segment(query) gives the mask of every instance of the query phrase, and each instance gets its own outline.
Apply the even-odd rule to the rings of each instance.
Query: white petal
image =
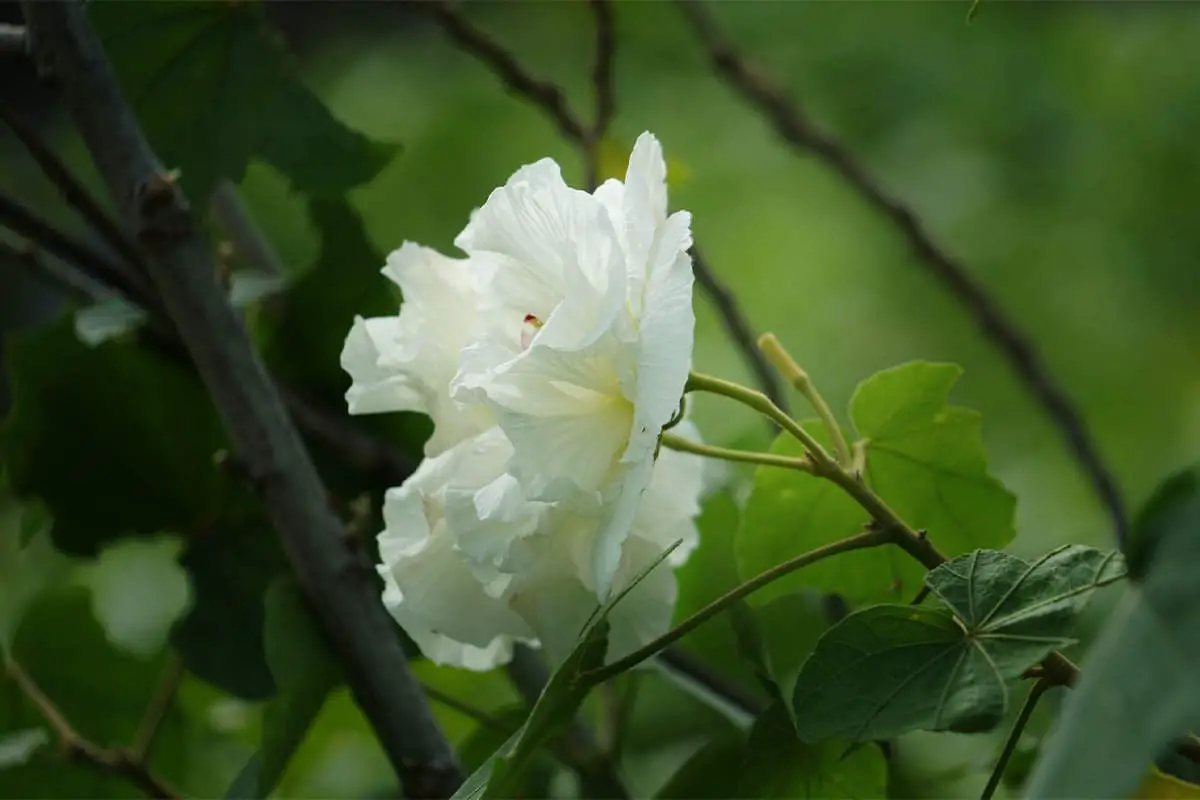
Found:
[[[645,132],[639,136],[631,153],[624,184],[623,205],[625,223],[624,236],[628,249],[631,266],[643,268],[646,264],[658,230],[666,218],[667,203],[666,168],[661,145],[652,134]]]
[[[655,567],[613,607],[608,618],[610,625],[609,644],[605,661],[612,662],[651,642],[669,630],[678,593],[676,577],[668,560]],[[630,539],[626,544],[622,567],[613,589],[620,590],[634,577],[661,555],[663,549],[641,539]]]
[[[354,381],[346,397],[352,413],[373,413],[407,409],[431,415],[436,430],[426,446],[426,455],[435,455],[488,427],[495,421],[484,408],[469,408],[451,398],[449,385],[457,370],[459,353],[481,325],[479,284],[487,266],[464,259],[452,259],[412,243],[407,243],[389,255],[384,273],[399,285],[405,298],[398,317],[355,321],[342,355],[342,365]]]
[[[351,376],[352,384],[345,397],[351,414],[364,414],[406,410],[413,410],[427,413],[430,404],[428,394],[421,383],[415,380],[406,372],[381,366],[384,352],[397,347],[398,331],[398,320],[394,318],[382,318],[367,320],[357,316],[344,345],[340,360],[342,368]]]
[[[596,491],[605,484],[616,461],[624,453],[635,409],[622,392],[620,376],[621,345],[607,340],[588,350],[569,354],[536,345],[487,385],[487,394],[514,449],[512,472],[535,498],[557,478],[569,479],[585,491]]]
[[[602,206],[588,193],[566,187],[556,163],[551,159],[544,159],[517,171],[505,185],[493,191],[483,206],[475,212],[467,226],[455,240],[456,246],[468,253],[489,254],[500,259],[497,267],[505,276],[496,287],[512,305],[543,320],[547,319],[565,292],[565,271],[570,264],[579,264],[580,240],[597,227],[601,217],[607,218]]]
[[[692,304],[693,276],[688,248],[691,242],[689,214],[680,212],[671,216],[665,225],[654,251],[646,289],[646,296],[639,328],[639,350],[637,360],[637,425],[657,434],[677,410],[690,367],[693,347],[695,319]]]
[[[667,559],[672,566],[682,565],[698,544],[698,532],[694,521],[701,511],[701,498],[705,483],[705,460],[699,456],[663,448],[656,462],[651,480],[639,506],[629,536],[649,541],[661,550],[681,540],[680,544]],[[699,432],[691,422],[685,420],[672,429],[673,434],[695,442],[700,442]]]

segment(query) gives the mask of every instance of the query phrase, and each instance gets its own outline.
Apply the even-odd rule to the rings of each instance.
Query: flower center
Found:
[[[537,332],[543,327],[544,323],[536,316],[532,314],[526,314],[524,318],[520,336],[520,344],[523,351],[528,349]]]

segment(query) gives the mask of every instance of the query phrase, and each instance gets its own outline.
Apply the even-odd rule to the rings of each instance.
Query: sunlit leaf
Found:
[[[979,548],[1001,548],[1014,538],[1015,497],[988,473],[981,435],[981,414],[972,410],[947,405],[947,396],[963,371],[957,365],[913,362],[878,373],[862,383],[855,391],[849,411],[867,451],[866,476],[873,489],[911,526],[925,530],[941,552],[951,557]]]

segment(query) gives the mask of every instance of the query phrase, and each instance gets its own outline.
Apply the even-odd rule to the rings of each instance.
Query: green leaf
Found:
[[[603,666],[608,642],[608,613],[679,545],[675,543],[630,581],[627,587],[596,608],[581,633],[575,647],[551,676],[522,727],[507,740],[481,767],[471,774],[455,794],[454,798],[509,797],[516,783],[540,747],[567,728],[595,682],[587,673]]]
[[[829,626],[820,598],[813,593],[806,592],[783,596],[757,608],[740,603],[731,608],[731,618],[737,636],[739,652],[751,667],[772,698],[782,700],[791,697],[802,664],[812,652],[821,635]]]
[[[883,797],[887,794],[887,769],[882,754],[875,746],[858,747],[849,752],[850,745],[846,741],[830,740],[815,744],[804,743],[797,738],[786,703],[776,702],[759,718],[749,736],[746,758],[740,771],[742,777],[736,792],[727,796],[763,798],[841,798],[861,800]]]
[[[1140,578],[1123,599],[1089,652],[1080,681],[1064,702],[1063,709],[1025,792],[1030,798],[1128,796],[1137,789],[1148,767],[1167,750],[1171,741],[1191,730],[1200,730],[1200,684],[1196,680],[1196,666],[1200,661],[1200,511],[1200,492],[1192,470],[1171,476],[1159,489],[1140,518],[1134,537],[1139,544],[1131,554]]]
[[[78,341],[66,317],[50,327],[23,335],[12,343],[8,356],[14,387],[14,404],[1,434],[13,490],[20,496],[39,496],[56,520],[52,532],[55,545],[67,555],[94,556],[107,543],[124,536],[198,530],[212,524],[232,500],[247,493],[213,465],[213,454],[227,446],[222,426],[198,379],[184,367],[126,342],[107,342],[92,349]]]
[[[264,710],[260,765],[257,780],[258,796],[265,797],[274,789],[294,751],[298,748],[329,694],[341,681],[340,667],[329,651],[323,634],[317,625],[299,588],[290,577],[275,580],[267,592],[264,639],[267,662],[279,691]]]
[[[24,616],[42,594],[67,572],[67,561],[54,548],[50,538],[50,523],[43,509],[35,504],[20,505],[10,496],[5,487],[0,484],[0,654],[7,654]]]
[[[1057,648],[1070,644],[1073,623],[1093,590],[1125,576],[1121,556],[1077,545],[1059,547],[1032,563],[998,551],[977,551],[943,564],[926,576],[927,585],[953,611],[907,606],[876,606],[851,615],[825,633],[797,680],[793,706],[800,737],[810,742],[843,735],[853,740],[884,739],[915,729],[969,732],[987,730],[999,722],[1007,706],[1007,684]]]
[[[393,157],[398,147],[371,140],[340,123],[298,77],[277,36],[269,29],[259,4],[251,2],[201,3],[180,2],[134,3],[101,2],[90,5],[92,18],[116,71],[153,146],[168,169],[179,169],[190,199],[199,207],[220,179],[239,181],[250,159],[260,156],[288,175],[296,190],[307,194],[339,194],[372,179]]]
[[[971,732],[991,729],[1002,718],[1006,705],[1005,681],[1017,676],[1001,674],[982,647],[972,645],[950,611],[897,605],[880,605],[856,611],[828,630],[800,672],[792,702],[799,737],[810,743],[839,737],[857,741],[888,739],[913,729]]]
[[[911,526],[925,531],[942,552],[952,557],[979,548],[1000,548],[1012,540],[1015,497],[988,473],[980,431],[982,417],[975,411],[947,405],[948,394],[962,373],[957,365],[914,362],[880,372],[862,383],[855,392],[850,405],[851,417],[867,449],[866,475],[873,489]]]
[[[172,626],[188,608],[190,597],[190,588],[187,576],[176,560],[181,547],[177,539],[163,537],[151,540],[126,540],[107,546],[98,559],[84,568],[81,578],[91,588],[93,612],[113,645],[132,654],[152,655],[162,648]]]
[[[725,737],[706,742],[672,775],[655,796],[661,800],[723,800],[739,796],[739,778],[746,755],[746,744],[741,738]]]
[[[759,467],[754,474],[753,489],[745,508],[735,544],[737,567],[742,580],[749,579],[795,556],[860,532],[869,517],[852,498],[832,483],[801,472],[775,467]],[[807,587],[823,592],[839,592],[853,601],[896,599],[895,583],[903,575],[915,585],[920,572],[903,554],[889,547],[855,551],[810,565],[768,585],[748,598],[750,605],[759,606]],[[788,434],[780,434],[770,449],[775,454],[793,457],[803,456],[803,446]],[[802,426],[824,445],[830,441],[822,423],[808,420]]]
[[[9,733],[0,735],[0,770],[26,764],[33,758],[37,750],[50,742],[49,733],[43,728],[29,728]]]
[[[385,260],[371,241],[359,215],[344,199],[316,199],[308,203],[309,218],[321,237],[321,249],[317,262],[289,287],[280,312],[266,334],[264,357],[282,379],[335,400],[341,407],[348,379],[340,366],[340,353],[357,314],[365,317],[396,315],[399,305],[389,289],[390,284],[380,274]]]
[[[1051,551],[1032,563],[1002,552],[979,550],[941,565],[926,576],[926,585],[956,613],[971,637],[982,644],[1004,672],[1021,671],[1045,657],[1053,650],[1071,644],[1070,632],[1077,616],[1084,608],[1093,590],[1125,577],[1124,559],[1118,553],[1101,551],[1081,545],[1065,545]],[[1006,667],[1002,662],[1014,661],[1014,666]]]
[[[249,700],[266,700],[277,690],[267,663],[264,642],[265,612],[264,597],[273,579],[286,571],[286,565],[274,533],[264,521],[256,525],[243,526],[233,525],[192,540],[180,562],[190,575],[194,602],[189,613],[173,628],[171,640],[192,672],[238,697]]]

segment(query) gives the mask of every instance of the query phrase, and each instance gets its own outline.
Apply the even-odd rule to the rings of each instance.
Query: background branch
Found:
[[[345,669],[349,684],[410,796],[448,797],[462,781],[455,753],[436,724],[421,689],[408,671],[407,661],[391,621],[342,539],[342,526],[327,505],[325,490],[240,322],[218,286],[214,262],[179,189],[151,151],[121,90],[81,2],[26,2],[24,11],[37,45],[62,88],[64,100],[127,225],[141,245],[150,278],[212,396],[281,539],[291,563]]]
[[[430,6],[443,29],[455,44],[489,68],[502,82],[511,95],[524,99],[547,114],[565,136],[580,148],[586,163],[592,156],[592,138],[587,127],[574,116],[561,89],[555,85],[534,76],[522,66],[514,55],[463,16],[456,3],[446,0],[435,0]],[[755,339],[749,322],[732,293],[699,255],[699,248],[693,245],[693,269],[697,282],[713,303],[726,329],[764,392],[781,408],[788,409],[788,399],[776,377],[754,345]],[[592,81],[603,80],[605,88],[611,86],[611,65],[601,65],[601,60],[611,59],[614,49],[602,47],[601,34],[597,34],[597,64]],[[607,128],[608,120],[598,114],[598,123],[602,120]],[[601,109],[601,100],[597,97],[597,111]],[[611,114],[614,106],[606,108]],[[611,98],[602,102],[612,103]]]
[[[773,79],[749,63],[719,29],[704,4],[695,0],[679,0],[678,6],[704,48],[716,73],[764,115],[781,138],[798,148],[814,153],[857,191],[864,200],[897,228],[917,257],[970,314],[982,330],[1000,350],[1025,385],[1059,429],[1076,461],[1082,467],[1112,520],[1119,545],[1125,542],[1128,524],[1122,500],[1114,480],[1097,451],[1081,417],[1040,358],[1032,344],[962,264],[933,239],[911,208],[888,194],[842,144],[815,125]]]
[[[614,10],[610,0],[591,0],[590,5],[594,18],[595,36],[595,51],[592,79],[595,107],[594,122],[587,145],[587,179],[590,190],[594,190],[601,182],[601,163],[604,141],[615,112],[615,97],[614,72],[616,42],[614,32]]]
[[[124,778],[148,796],[158,798],[178,798],[179,794],[151,772],[144,763],[144,755],[119,749],[104,748],[81,736],[61,711],[16,660],[7,661],[7,672],[22,693],[33,704],[55,733],[66,757],[87,764],[100,771]]]

